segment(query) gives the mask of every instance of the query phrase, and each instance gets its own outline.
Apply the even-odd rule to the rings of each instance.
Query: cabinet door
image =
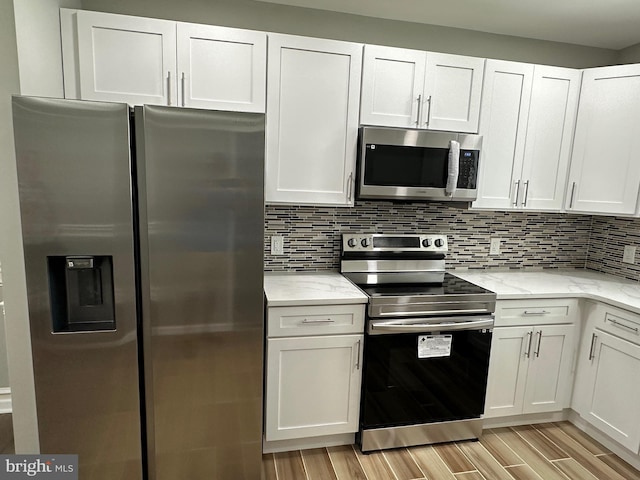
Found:
[[[482,88],[482,83],[485,59],[428,52],[427,56],[423,100],[427,104],[421,109],[422,119],[421,127],[431,129],[474,133],[478,131],[478,126]]]
[[[177,23],[177,61],[180,86],[180,106],[248,112],[265,112],[266,83],[266,33],[215,26]]]
[[[547,325],[534,328],[527,377],[527,383],[525,391],[523,413],[534,413],[560,411],[569,406],[572,384],[572,369],[575,356],[575,327],[571,325]]]
[[[581,71],[573,69],[536,65],[534,72],[522,176],[524,194],[520,205],[525,208],[560,211],[562,209],[569,163],[580,89]]]
[[[265,416],[265,437],[268,441],[357,432],[358,427],[363,335],[340,335],[340,336],[276,338],[267,340],[267,362]]]
[[[266,147],[266,171],[265,200],[270,203],[353,205],[353,188],[357,142],[360,72],[362,61],[362,45],[343,42],[285,35],[269,35]]]
[[[126,102],[130,104],[153,104],[176,105],[176,22],[85,11],[77,11],[77,68],[79,95],[81,99],[92,100]]]
[[[566,205],[569,210],[598,213],[631,214],[635,213],[640,183],[640,164],[634,142],[640,137],[640,64],[584,69],[569,180]]]
[[[360,123],[367,125],[373,125],[418,128],[418,121],[419,109],[422,105],[422,96],[426,56],[425,52],[421,51],[371,45],[365,45],[364,50]]]
[[[640,398],[640,346],[596,329],[593,330],[594,344],[591,352],[588,378],[591,389],[587,410],[582,414],[590,423],[615,440],[632,451],[637,453],[640,446],[640,406],[638,402]]]
[[[478,199],[473,203],[473,207],[505,209],[514,208],[519,203],[522,192],[521,174],[524,154],[525,138],[533,74],[533,65],[495,60],[486,60],[479,133],[483,136],[483,144],[480,159],[478,182]]]
[[[493,330],[485,410],[485,417],[493,417],[520,414],[523,408],[523,400],[526,382],[529,350],[531,349],[532,335],[532,327],[500,327]]]

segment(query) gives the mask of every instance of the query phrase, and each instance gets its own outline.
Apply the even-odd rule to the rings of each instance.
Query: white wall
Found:
[[[619,51],[618,56],[618,63],[624,64],[631,63],[640,63],[640,42],[638,44],[628,47]]]
[[[0,226],[0,259],[3,270],[3,294],[5,302],[6,326],[10,380],[12,389],[14,434],[16,450],[21,453],[37,453],[39,448],[37,426],[35,412],[35,400],[27,307],[22,245],[20,238],[20,220],[19,216],[16,171],[14,152],[10,102],[10,95],[19,93],[18,59],[12,0],[0,0],[0,95]]]
[[[246,0],[82,0],[83,9],[211,24],[336,39],[483,57],[580,68],[616,63],[616,52],[612,50],[595,48],[478,32],[461,29],[389,20]]]

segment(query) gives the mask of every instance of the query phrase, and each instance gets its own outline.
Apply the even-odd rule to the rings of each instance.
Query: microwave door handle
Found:
[[[460,149],[459,141],[451,140],[449,146],[448,164],[447,175],[447,180],[445,188],[445,194],[449,196],[453,196],[457,186],[459,171]]]

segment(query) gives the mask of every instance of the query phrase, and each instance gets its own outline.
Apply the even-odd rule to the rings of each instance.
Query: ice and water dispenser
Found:
[[[115,318],[112,256],[48,256],[49,283],[52,318],[52,332],[57,333],[106,330],[116,330]]]

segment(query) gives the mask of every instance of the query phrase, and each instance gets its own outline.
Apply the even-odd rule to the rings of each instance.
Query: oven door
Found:
[[[365,341],[361,422],[361,430],[481,418],[484,408],[492,333],[493,317],[488,315],[480,317],[457,317],[437,319],[438,324],[433,324],[434,319],[406,319],[377,321],[370,320]]]

